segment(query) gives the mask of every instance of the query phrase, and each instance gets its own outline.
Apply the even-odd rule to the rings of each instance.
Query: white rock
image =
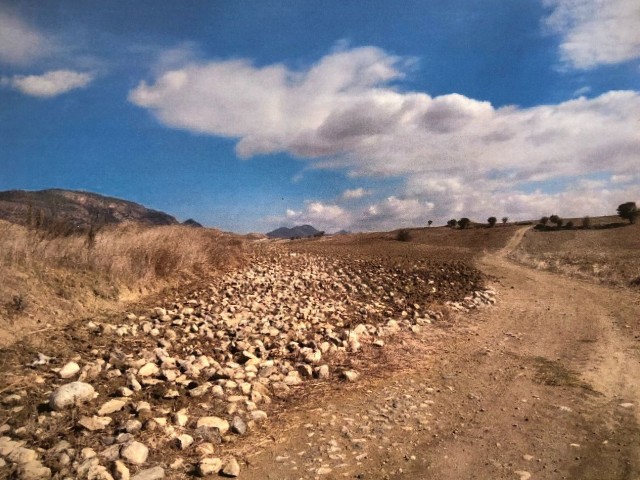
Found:
[[[106,415],[114,413],[121,410],[126,405],[127,401],[120,399],[112,399],[103,404],[98,411],[98,415]]]
[[[79,425],[90,431],[97,431],[102,430],[112,422],[112,417],[108,417],[92,416],[94,417],[82,416],[78,422]]]
[[[130,479],[132,480],[160,480],[164,478],[165,472],[163,468],[159,467],[154,467],[149,469],[143,470],[139,472]]]
[[[133,441],[123,446],[120,452],[121,457],[131,463],[135,465],[141,465],[145,463],[147,459],[149,451],[147,447],[143,444],[137,441]]]
[[[186,434],[179,435],[176,440],[178,447],[183,450],[187,449],[187,448],[193,444],[194,440],[190,435]]]
[[[208,417],[202,417],[198,419],[196,427],[199,428],[203,427],[212,428],[217,428],[222,436],[229,430],[229,424],[226,420],[213,416]]]
[[[160,371],[159,367],[154,363],[150,362],[149,362],[144,365],[138,370],[138,375],[141,377],[153,376],[157,375]]]
[[[117,460],[114,464],[112,469],[113,475],[115,480],[130,480],[130,474],[129,470],[123,461]]]
[[[198,474],[203,477],[210,475],[217,474],[221,470],[222,466],[222,460],[219,458],[203,458],[198,465]]]
[[[222,471],[222,472],[225,476],[232,477],[237,477],[240,473],[240,467],[237,461],[234,457],[231,457],[224,467]]]
[[[73,383],[66,384],[58,388],[51,393],[49,401],[50,407],[54,410],[60,410],[87,402],[93,399],[97,395],[94,389],[90,384],[82,382],[71,382]]]
[[[60,378],[67,379],[72,377],[80,371],[80,366],[76,362],[70,361],[59,370],[58,374]]]

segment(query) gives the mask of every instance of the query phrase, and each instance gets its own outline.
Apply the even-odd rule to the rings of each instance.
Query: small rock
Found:
[[[66,384],[58,388],[51,393],[49,401],[50,407],[54,410],[61,410],[65,408],[75,406],[92,400],[96,394],[95,390],[90,384],[82,382],[71,382],[73,383]]]
[[[238,477],[238,476],[240,472],[240,467],[237,461],[234,457],[231,457],[222,470],[223,475],[230,477]]]
[[[203,458],[198,465],[198,476],[205,477],[209,475],[217,474],[221,470],[222,466],[222,460],[219,458]]]
[[[356,381],[359,376],[359,373],[353,370],[347,370],[342,373],[343,378],[348,381],[352,382]]]
[[[186,434],[179,435],[176,440],[178,447],[183,450],[187,449],[187,448],[193,444],[194,440],[190,435]]]
[[[60,378],[67,379],[72,377],[80,371],[80,366],[76,362],[70,361],[59,370],[58,374]]]
[[[82,416],[78,422],[79,425],[90,431],[97,431],[105,429],[112,421],[112,417],[108,417],[92,416],[94,417]]]
[[[121,460],[117,460],[114,464],[112,469],[113,475],[115,480],[130,480],[130,474],[129,470],[125,464]]]
[[[149,451],[147,447],[143,444],[137,441],[133,441],[123,446],[120,452],[121,457],[131,463],[135,465],[141,465],[145,463],[147,459]]]
[[[253,420],[258,422],[263,421],[267,419],[267,413],[261,410],[254,410],[250,412],[250,414]]]
[[[140,471],[130,479],[133,480],[159,480],[163,479],[165,475],[165,470],[161,467],[155,467]]]
[[[157,375],[160,371],[159,367],[155,364],[155,363],[149,362],[144,365],[138,370],[138,376],[142,377],[153,376]]]
[[[520,477],[520,480],[529,480],[531,477],[531,473],[527,471],[515,471],[514,473]]]
[[[324,475],[328,474],[332,472],[332,469],[327,467],[321,467],[315,472],[319,475]]]
[[[526,461],[531,461],[535,458],[531,455],[525,454],[524,456],[523,454],[523,459]]]
[[[198,419],[196,427],[199,428],[203,427],[212,428],[216,428],[219,430],[220,434],[224,435],[229,429],[229,423],[225,420],[214,416],[209,417],[202,417]]]
[[[239,435],[243,435],[246,433],[247,427],[247,426],[243,419],[237,416],[234,416],[230,427],[232,432]]]
[[[19,475],[20,480],[43,480],[51,478],[51,471],[49,468],[45,467],[38,461],[34,461],[36,460],[21,464],[18,469]]]
[[[127,404],[127,400],[117,399],[112,399],[103,404],[98,411],[98,415],[102,416],[114,413],[121,410]]]
[[[634,407],[634,404],[632,403],[626,402],[628,403],[620,403],[619,406],[626,409],[629,409]]]

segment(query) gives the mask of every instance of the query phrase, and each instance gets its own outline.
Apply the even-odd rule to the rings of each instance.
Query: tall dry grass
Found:
[[[142,283],[148,284],[161,280],[190,278],[207,274],[238,263],[242,256],[242,243],[234,237],[214,230],[177,226],[146,227],[135,224],[124,224],[105,227],[96,233],[61,236],[52,236],[46,232],[0,221],[0,267],[16,267],[21,271],[42,268],[58,268],[79,272],[91,272],[116,284],[133,287]]]

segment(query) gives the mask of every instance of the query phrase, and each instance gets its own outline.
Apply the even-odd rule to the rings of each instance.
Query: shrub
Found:
[[[497,222],[497,218],[492,216],[487,219],[487,221],[490,227],[494,227],[495,226]]]
[[[431,220],[428,221],[428,226],[430,227],[432,225],[433,221]]]
[[[565,226],[568,229],[573,229],[574,227],[574,222],[571,220],[567,222]]]
[[[546,226],[548,223],[550,219],[546,216],[544,216],[540,219],[539,223],[544,226]]]
[[[591,226],[591,220],[589,216],[585,216],[582,220],[582,228],[585,229],[589,229]]]
[[[502,220],[501,218],[503,224],[506,224],[508,221],[509,220],[508,217],[504,216],[503,218],[502,216]]]
[[[447,222],[447,226],[451,228],[452,228],[456,227],[457,223],[457,220],[453,219],[451,219]]]
[[[396,240],[404,242],[407,242],[411,240],[411,232],[407,229],[400,229],[396,234]]]

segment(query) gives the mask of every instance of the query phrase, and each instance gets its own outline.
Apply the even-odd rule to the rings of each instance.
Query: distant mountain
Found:
[[[273,231],[266,234],[269,238],[293,238],[298,237],[302,238],[307,237],[311,237],[322,232],[309,225],[304,225],[300,226],[296,226],[291,228],[281,227]]]
[[[187,220],[183,222],[182,221],[182,225],[199,228],[203,228],[203,225],[191,218]]]
[[[333,235],[344,235],[351,234],[351,232],[346,230],[341,230],[337,232]]]
[[[166,213],[150,209],[133,202],[88,192],[57,189],[49,189],[38,191],[30,191],[14,190],[0,192],[0,219],[14,223],[26,225],[44,221],[51,222],[63,222],[70,227],[80,229],[86,229],[93,225],[114,224],[129,221],[150,225],[174,225],[179,223],[174,217]]]

